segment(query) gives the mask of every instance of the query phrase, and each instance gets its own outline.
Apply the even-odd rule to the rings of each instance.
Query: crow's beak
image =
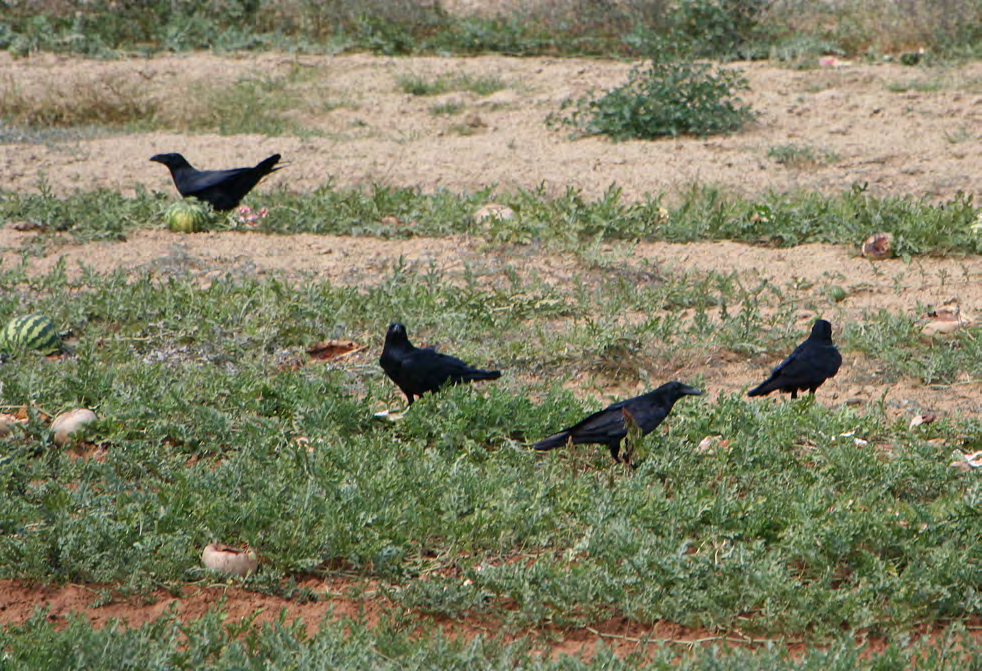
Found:
[[[687,385],[683,385],[680,390],[683,395],[704,395],[704,392],[696,388]]]

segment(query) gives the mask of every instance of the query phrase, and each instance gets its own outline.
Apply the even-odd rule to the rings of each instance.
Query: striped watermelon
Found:
[[[205,230],[208,226],[211,210],[206,204],[194,199],[185,199],[176,202],[168,207],[163,216],[171,231],[185,233],[190,233]]]
[[[53,322],[43,315],[37,314],[13,318],[0,333],[0,349],[6,350],[31,349],[39,351],[45,354],[53,354],[61,351],[61,343],[59,333]]]

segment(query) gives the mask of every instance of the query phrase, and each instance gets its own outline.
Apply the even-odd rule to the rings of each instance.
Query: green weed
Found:
[[[969,142],[975,139],[975,135],[972,130],[965,127],[961,127],[953,131],[944,133],[944,139],[950,144],[959,144],[965,142]]]
[[[463,112],[466,107],[464,103],[457,101],[452,101],[435,105],[430,108],[430,113],[436,116],[448,116],[457,115]]]
[[[570,281],[557,285],[505,271],[493,283],[471,270],[452,280],[435,268],[396,266],[373,281],[351,288],[312,278],[226,276],[203,285],[181,272],[68,275],[63,265],[46,275],[30,276],[17,266],[0,268],[0,323],[28,307],[48,315],[79,338],[74,356],[56,361],[22,355],[2,364],[2,401],[51,413],[87,406],[100,415],[91,438],[105,459],[79,459],[55,447],[39,417],[5,442],[0,477],[5,503],[0,519],[0,577],[109,584],[137,592],[202,579],[198,556],[207,542],[248,543],[264,560],[248,587],[267,591],[298,577],[331,575],[339,570],[374,581],[399,608],[446,618],[478,614],[516,630],[592,626],[616,616],[643,623],[662,620],[755,636],[834,641],[845,631],[887,632],[920,624],[966,620],[976,612],[974,542],[980,532],[979,495],[969,476],[948,467],[950,450],[972,444],[977,422],[945,420],[913,432],[878,409],[831,408],[813,400],[756,402],[731,393],[678,405],[662,428],[641,440],[634,475],[612,467],[605,449],[587,445],[536,455],[527,445],[609,402],[605,395],[579,397],[563,387],[584,373],[650,387],[663,381],[662,367],[723,351],[781,356],[801,338],[795,325],[803,306],[791,287],[743,283],[737,275],[675,273],[601,257],[580,240],[556,236],[577,253]],[[451,388],[423,398],[398,423],[381,423],[371,415],[405,401],[374,363],[385,324],[406,320],[418,342],[440,344],[467,361],[505,371],[501,381]],[[843,328],[839,340],[846,356],[859,352],[892,374],[943,382],[966,372],[976,377],[979,354],[970,328],[943,347],[916,339],[910,319],[871,314]],[[394,211],[467,212],[457,196],[377,189],[372,196],[323,189],[317,198],[274,194],[297,208],[349,207],[348,221]],[[106,655],[126,644],[200,663],[205,649],[233,651],[214,622],[200,651],[190,637],[176,647],[143,629],[78,632],[82,648],[97,635]],[[594,226],[629,218],[613,195],[597,204],[570,196],[539,204],[541,221]],[[36,644],[30,653],[20,629],[3,630],[5,651],[28,664],[47,655],[63,666],[76,652],[39,622],[32,624]],[[303,348],[326,337],[349,337],[370,347],[363,359],[328,364],[308,362]],[[95,201],[103,209],[154,203],[145,193],[132,201]],[[58,202],[49,193],[29,201],[39,211]],[[707,451],[697,448],[706,435],[726,438]],[[534,209],[532,197],[514,201],[525,217]]]
[[[739,71],[683,60],[656,60],[644,68],[635,67],[631,72],[627,83],[596,98],[588,96],[565,104],[574,107],[572,114],[558,119],[559,123],[569,125],[588,135],[609,135],[613,140],[638,139],[653,139],[664,136],[693,135],[702,136],[737,132],[754,119],[753,112],[739,99],[739,93],[747,89],[747,82]]]
[[[761,22],[768,8],[767,0],[682,0],[674,5],[668,13],[668,24],[672,34],[672,41],[694,57],[727,60],[745,59],[760,56],[765,36]]]
[[[930,61],[978,56],[980,8],[976,2],[912,0],[901,8],[896,2],[853,0],[832,8],[819,3],[788,2],[777,5],[756,0],[602,3],[579,0],[567,3],[522,3],[494,16],[447,11],[442,6],[395,0],[260,3],[241,1],[194,6],[161,1],[91,3],[80,13],[73,2],[47,3],[42,7],[11,5],[0,28],[0,47],[19,57],[44,50],[111,58],[120,54],[211,49],[221,52],[249,50],[332,53],[352,48],[386,54],[495,52],[516,55],[597,55],[619,57],[647,57],[656,51],[719,59],[775,57],[786,59],[819,53],[865,54],[928,53]]]
[[[299,132],[299,128],[287,119],[284,113],[297,104],[295,98],[288,93],[289,81],[284,77],[244,77],[231,86],[218,88],[202,87],[189,93],[188,99],[194,102],[181,110],[178,116],[170,124],[183,130],[200,131],[214,131],[224,135],[249,134],[280,135]]]
[[[809,146],[803,146],[795,144],[772,146],[767,153],[768,157],[781,165],[796,169],[804,169],[823,166],[837,162],[840,158],[834,150],[822,150]]]
[[[851,347],[883,362],[885,371],[893,376],[904,375],[918,379],[925,384],[950,384],[955,382],[964,374],[975,380],[982,377],[982,366],[978,365],[982,357],[982,349],[977,332],[971,329],[963,331],[942,340],[933,341],[921,334],[921,325],[909,316],[892,314],[881,310],[873,318],[847,328],[844,335]]]
[[[375,186],[369,189],[338,189],[328,184],[301,195],[278,190],[251,195],[271,211],[262,221],[260,230],[271,233],[317,233],[401,238],[478,232],[471,216],[486,201],[505,202],[516,211],[515,219],[497,219],[482,225],[481,233],[498,245],[545,241],[562,248],[583,250],[584,243],[608,240],[664,240],[674,242],[722,239],[782,246],[821,242],[857,245],[875,231],[893,234],[895,253],[905,258],[920,254],[964,254],[982,252],[982,239],[972,229],[979,213],[970,196],[960,195],[939,205],[920,198],[871,196],[862,185],[839,194],[799,193],[768,194],[751,200],[709,187],[693,187],[669,210],[658,196],[639,202],[624,202],[616,185],[592,202],[574,188],[552,198],[540,189],[495,195],[491,189],[457,194],[442,190],[429,194],[419,190]],[[171,195],[138,191],[134,198],[126,198],[114,191],[79,192],[58,199],[42,181],[37,194],[0,193],[0,219],[41,223],[56,231],[66,231],[79,241],[110,238],[133,228],[160,226],[157,216]]]
[[[397,84],[403,92],[416,96],[429,96],[445,94],[449,92],[460,91],[472,92],[479,96],[486,96],[506,88],[506,84],[497,76],[490,76],[474,77],[465,73],[449,75],[442,75],[432,80],[416,75],[405,75],[398,77]]]
[[[135,664],[143,668],[309,668],[324,665],[356,669],[449,668],[521,668],[536,671],[551,669],[707,669],[713,668],[790,670],[803,668],[836,671],[890,668],[974,668],[982,662],[982,653],[976,640],[961,626],[944,633],[939,641],[921,640],[905,646],[901,640],[891,640],[873,655],[867,645],[847,635],[839,636],[829,645],[790,652],[792,641],[762,639],[760,647],[742,647],[733,643],[748,643],[743,636],[712,635],[705,645],[677,644],[652,637],[640,652],[620,658],[612,647],[620,640],[612,637],[589,656],[561,655],[557,660],[536,650],[542,642],[528,635],[506,644],[494,636],[448,636],[431,622],[410,635],[396,617],[386,616],[374,627],[359,619],[331,618],[330,608],[319,626],[309,635],[300,621],[288,621],[284,614],[272,623],[257,625],[251,617],[242,622],[230,622],[218,608],[197,618],[181,620],[173,610],[139,627],[124,627],[112,622],[98,629],[81,617],[71,617],[65,622],[53,622],[43,610],[22,625],[5,627],[0,636],[9,669],[59,668],[64,669],[117,668]]]
[[[695,188],[658,231],[662,238],[675,241],[686,241],[710,238],[763,242],[779,245],[796,245],[808,241],[856,245],[874,232],[887,231],[893,234],[897,254],[903,257],[924,253],[976,253],[982,248],[970,228],[976,209],[970,196],[960,195],[943,205],[933,205],[926,201],[894,196],[883,198],[870,196],[863,185],[857,185],[853,189],[831,197],[814,193],[772,194],[756,202],[728,196],[716,189]]]
[[[951,85],[939,74],[928,77],[925,77],[903,81],[893,81],[886,84],[886,89],[893,93],[904,93],[910,91],[915,91],[925,93],[931,93],[943,90]]]
[[[109,128],[131,130],[165,129],[187,131],[209,131],[228,135],[246,133],[281,135],[303,131],[287,117],[289,111],[307,103],[303,96],[295,93],[292,87],[299,75],[299,71],[282,76],[245,77],[230,85],[224,86],[199,83],[190,87],[180,105],[172,105],[149,96],[142,81],[118,76],[105,76],[91,80],[54,81],[40,92],[28,96],[11,82],[0,97],[0,117],[15,130],[36,132],[51,129],[76,129]],[[329,103],[336,107],[343,103]]]

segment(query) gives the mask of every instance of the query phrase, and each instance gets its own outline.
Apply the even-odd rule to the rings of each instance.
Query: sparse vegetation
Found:
[[[14,128],[36,131],[54,128],[66,129],[109,128],[126,131],[167,130],[173,131],[216,132],[225,135],[248,133],[276,135],[314,132],[300,127],[290,119],[289,112],[300,106],[315,105],[328,111],[346,103],[329,102],[325,105],[318,97],[316,88],[298,93],[295,85],[307,75],[296,69],[281,75],[244,76],[230,83],[197,81],[189,84],[187,94],[178,100],[170,100],[155,96],[141,76],[107,75],[31,83],[29,92],[11,81],[0,87],[0,118]]]
[[[974,140],[976,136],[974,132],[968,128],[962,127],[953,131],[944,133],[944,137],[947,142],[951,144],[958,144]]]
[[[506,84],[498,77],[493,76],[481,77],[474,77],[465,73],[442,75],[431,80],[417,75],[403,75],[396,80],[400,89],[406,93],[416,96],[434,96],[456,91],[472,92],[479,96],[486,96],[506,88]]]
[[[669,42],[692,57],[732,60],[766,56],[767,39],[761,21],[770,3],[766,0],[681,0],[672,5],[668,13]]]
[[[777,163],[795,169],[805,169],[832,164],[839,160],[838,154],[834,150],[819,149],[806,145],[790,144],[771,147],[767,153],[768,157]]]
[[[35,128],[63,128],[91,126],[123,126],[132,128],[145,127],[156,121],[160,105],[147,95],[141,81],[136,77],[104,76],[82,80],[62,80],[54,78],[36,95],[28,94],[12,82],[7,82],[2,88],[3,94],[0,98],[0,118],[12,125]]]
[[[860,669],[901,668],[953,669],[978,667],[982,661],[982,652],[964,627],[956,627],[936,641],[922,639],[907,646],[891,641],[871,660],[867,643],[843,635],[830,645],[790,654],[775,641],[762,641],[758,650],[732,647],[741,637],[713,636],[705,648],[682,640],[677,645],[658,647],[655,639],[648,641],[624,660],[612,651],[619,640],[614,633],[589,661],[564,655],[554,660],[522,641],[507,644],[487,634],[470,639],[449,637],[435,625],[424,627],[415,637],[402,632],[397,617],[387,616],[374,629],[358,618],[324,623],[309,635],[298,623],[281,620],[248,631],[249,624],[231,622],[216,608],[200,618],[182,622],[172,612],[137,629],[109,626],[96,630],[80,618],[72,618],[63,629],[40,612],[25,625],[5,627],[0,633],[8,667],[15,670],[45,668],[71,669],[114,668],[137,665],[143,668],[230,668],[245,669],[310,667],[328,659],[336,668],[398,670],[410,664],[416,668],[519,668],[531,670],[562,669],[617,671],[636,668],[667,669],[746,668],[791,671],[804,667],[841,671]]]
[[[460,101],[449,101],[447,102],[434,105],[429,110],[435,116],[450,116],[457,115],[463,112],[467,105]]]
[[[216,131],[224,135],[247,134],[281,135],[299,131],[297,127],[288,120],[285,113],[296,104],[296,98],[287,94],[288,80],[282,77],[245,77],[231,85],[214,87],[198,84],[188,97],[190,104],[174,110],[175,117],[170,125],[176,130],[206,131]]]
[[[931,75],[901,82],[901,81],[890,82],[886,87],[888,91],[895,93],[904,93],[910,91],[915,91],[923,93],[927,93],[939,91],[950,85],[938,74],[936,73]]]
[[[982,8],[978,0],[914,1],[903,3],[892,0],[849,0],[835,5],[807,2],[766,3],[761,0],[700,0],[612,3],[577,1],[569,3],[517,3],[509,13],[448,13],[440,3],[420,3],[407,0],[341,0],[319,3],[233,1],[196,6],[154,0],[150,2],[85,2],[62,0],[46,3],[40,12],[35,5],[10,4],[0,27],[0,47],[18,56],[46,50],[107,58],[122,52],[213,50],[220,51],[284,49],[332,54],[345,49],[366,49],[385,54],[498,52],[520,55],[545,54],[627,56],[648,56],[653,45],[666,46],[680,54],[721,59],[774,57],[793,61],[825,52],[852,55],[926,53],[921,61],[978,56],[982,33]]]
[[[263,204],[271,209],[260,230],[271,233],[311,233],[394,237],[433,236],[477,232],[468,215],[493,198],[506,201],[519,213],[515,219],[496,220],[486,233],[497,243],[544,241],[562,247],[576,248],[595,240],[663,240],[673,242],[728,240],[783,246],[820,242],[856,245],[875,231],[893,234],[895,254],[907,258],[921,254],[966,254],[982,252],[982,238],[973,230],[979,212],[967,194],[939,204],[907,197],[874,197],[861,186],[830,196],[809,192],[771,195],[749,200],[712,187],[692,188],[669,210],[657,196],[641,202],[625,202],[616,187],[592,202],[571,188],[562,197],[549,197],[537,190],[495,195],[491,190],[457,194],[443,190],[429,195],[418,190],[376,186],[369,190],[333,188],[330,184],[303,195],[273,191],[263,196]],[[120,235],[130,228],[157,225],[154,213],[162,211],[168,196],[141,192],[131,199],[109,190],[79,192],[64,199],[56,197],[42,181],[37,194],[0,193],[0,218],[38,223],[54,231],[68,232],[80,242]]]

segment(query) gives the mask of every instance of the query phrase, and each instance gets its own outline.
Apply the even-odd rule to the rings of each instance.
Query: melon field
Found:
[[[495,30],[496,46],[469,51],[456,41],[412,49],[378,26],[330,49],[266,34],[260,44],[213,44],[187,27],[188,44],[108,44],[108,23],[83,27],[11,19],[0,51],[0,328],[23,315],[45,315],[60,330],[63,353],[10,350],[0,368],[0,655],[10,669],[233,668],[604,668],[982,668],[982,213],[973,198],[982,186],[982,65],[963,49],[877,42],[874,25],[861,46],[839,35],[836,49],[740,53],[670,64],[675,73],[737,72],[744,82],[729,82],[748,114],[732,128],[714,129],[716,111],[687,110],[682,119],[703,127],[639,140],[608,130],[632,96],[666,100],[667,88],[629,91],[607,118],[592,99],[645,75],[637,55],[570,34],[547,44],[500,21],[451,25]],[[636,468],[613,463],[605,446],[585,445],[538,453],[530,445],[600,408],[672,380],[706,391],[680,401],[663,425],[635,445]],[[149,157],[178,151],[199,169],[247,167],[280,152],[284,165],[244,198],[245,210],[210,214],[201,232],[173,232],[163,215],[179,197],[167,169]],[[415,345],[435,347],[503,377],[426,395],[405,412],[405,398],[377,364],[387,326],[402,321]],[[814,396],[745,397],[806,336],[817,317],[831,321],[843,366]],[[213,542],[256,553],[259,568],[244,577],[208,570],[201,554]],[[97,417],[65,441],[51,431],[56,416],[84,407]],[[882,232],[891,243],[882,258],[862,252],[864,240]]]

